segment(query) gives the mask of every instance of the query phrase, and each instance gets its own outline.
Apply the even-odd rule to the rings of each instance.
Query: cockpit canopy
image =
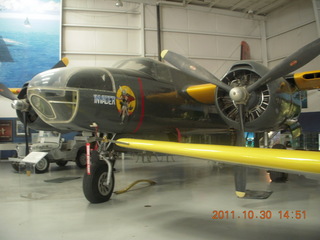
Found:
[[[91,68],[93,69],[87,68],[89,69],[82,69],[77,72],[70,77],[66,87],[79,88],[94,89],[110,91],[114,91],[114,86],[111,75],[109,72],[102,68]]]
[[[113,67],[119,69],[127,69],[142,72],[150,76],[154,79],[168,82],[172,82],[172,75],[171,71],[172,69],[166,65],[160,62],[151,59],[145,58],[131,58],[133,59],[129,59],[121,61],[115,64]]]
[[[31,88],[35,87],[39,88],[43,87],[58,88],[66,88],[64,87],[77,88],[96,89],[100,90],[113,91],[115,90],[114,82],[112,76],[108,70],[104,68],[94,67],[75,67],[71,68],[61,68],[49,70],[39,74],[34,77],[30,82],[29,87]]]

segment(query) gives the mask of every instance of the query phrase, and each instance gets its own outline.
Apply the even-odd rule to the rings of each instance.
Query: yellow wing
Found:
[[[181,143],[133,139],[124,138],[118,140],[116,144],[122,147],[147,151],[164,153],[199,158],[233,164],[279,170],[310,173],[320,173],[320,153],[316,152],[306,151],[256,148],[251,148],[230,146],[195,144]]]

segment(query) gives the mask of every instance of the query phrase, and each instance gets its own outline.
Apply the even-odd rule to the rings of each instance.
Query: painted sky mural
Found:
[[[60,52],[61,0],[0,0],[0,82],[4,83],[9,87],[22,87],[23,84],[37,74],[52,67],[60,58]]]

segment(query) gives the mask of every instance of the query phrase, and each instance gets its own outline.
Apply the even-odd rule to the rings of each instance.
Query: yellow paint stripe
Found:
[[[310,72],[295,73],[294,75],[294,79],[297,86],[300,90],[309,90],[316,89],[320,88],[320,71],[308,71]]]
[[[208,84],[194,85],[187,88],[186,91],[188,94],[190,96],[197,101],[201,103],[208,104],[214,104],[215,100],[215,95],[216,85],[210,84],[210,83]]]
[[[124,139],[119,139],[117,145],[122,147],[169,154],[173,154],[210,160],[256,167],[279,170],[287,170],[302,173],[300,172],[315,173],[320,173],[320,153],[308,151],[274,149],[252,148],[228,146],[180,143],[134,139],[122,138]]]

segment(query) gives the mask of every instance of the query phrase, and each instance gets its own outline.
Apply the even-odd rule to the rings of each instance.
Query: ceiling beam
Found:
[[[215,0],[211,1],[211,3],[207,6],[211,8],[213,7],[218,3],[222,1],[220,0]]]
[[[240,1],[233,5],[233,6],[229,9],[233,11],[238,8],[242,8],[240,7],[247,4],[247,1],[246,0],[244,1],[245,0],[240,0]]]
[[[261,9],[256,9],[256,14],[262,14],[262,13],[266,15],[272,11],[276,9],[281,7],[289,2],[289,0],[276,0],[274,1],[270,4],[260,8]]]
[[[220,2],[223,2],[223,0],[213,0],[205,3],[210,5],[197,5],[191,4],[190,0],[175,1],[155,0],[122,0],[123,2],[134,3],[142,3],[148,5],[154,5],[161,4],[176,7],[182,7],[191,10],[200,11],[210,13],[214,13],[220,15],[230,16],[235,17],[242,18],[245,16],[243,12],[236,11],[232,11],[227,9],[219,8],[217,8],[213,7]],[[265,18],[264,16],[254,15],[253,18],[255,20],[261,20]]]

